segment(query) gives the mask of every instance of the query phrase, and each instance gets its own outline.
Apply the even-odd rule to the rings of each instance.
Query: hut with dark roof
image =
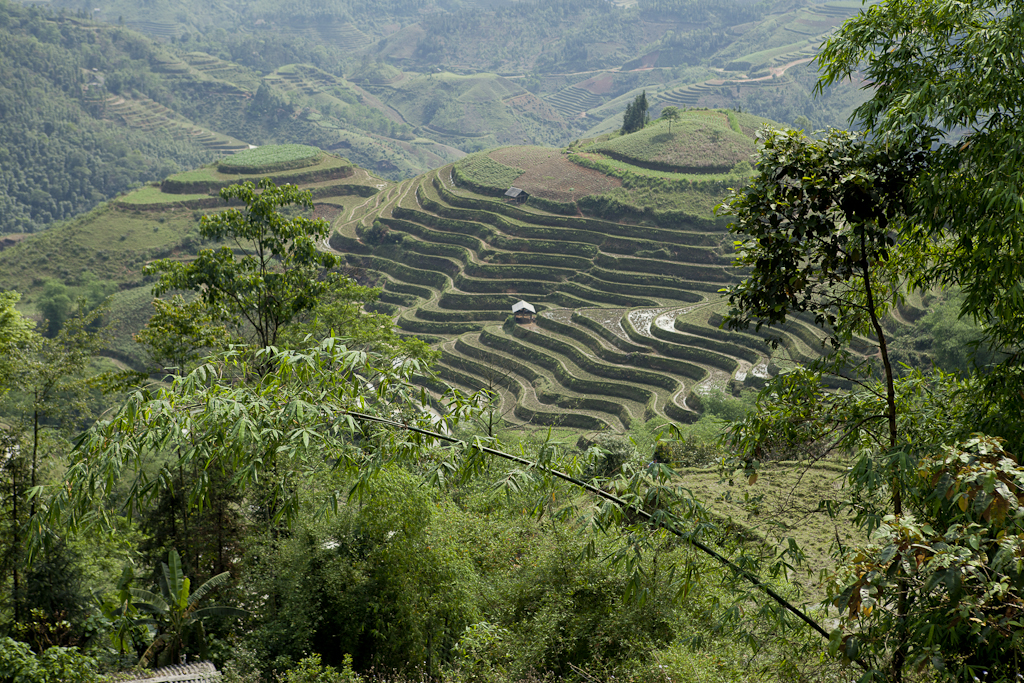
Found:
[[[528,199],[529,195],[528,193],[520,188],[514,187],[510,187],[503,196],[508,200],[520,203],[524,203]]]

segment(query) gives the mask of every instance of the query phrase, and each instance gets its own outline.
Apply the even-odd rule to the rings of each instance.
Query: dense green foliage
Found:
[[[209,158],[209,153],[193,142],[176,138],[168,131],[145,132],[100,122],[105,93],[90,73],[99,68],[113,81],[120,73],[141,69],[148,71],[146,41],[115,30],[91,30],[68,18],[51,15],[36,7],[26,8],[6,0],[0,6],[0,58],[4,63],[4,78],[0,93],[0,114],[5,122],[0,133],[0,232],[33,232],[56,220],[68,219],[139,182],[157,179]]]
[[[830,652],[857,664],[864,680],[904,680],[919,668],[942,680],[1014,680],[1019,674],[1024,576],[1020,568],[1024,471],[1020,466],[1019,349],[1021,336],[1019,179],[1015,175],[1020,126],[1005,105],[1018,97],[1019,83],[1005,81],[995,63],[1018,50],[1020,12],[994,2],[952,3],[941,0],[928,3],[887,2],[874,6],[850,23],[825,46],[823,84],[847,77],[865,61],[868,78],[887,84],[854,115],[871,132],[868,141],[838,130],[816,141],[797,133],[767,133],[753,185],[732,195],[725,208],[736,216],[737,262],[751,268],[751,277],[730,290],[730,325],[772,325],[808,311],[830,336],[834,350],[827,362],[775,378],[756,413],[733,431],[748,472],[791,449],[846,449],[857,457],[847,477],[853,498],[832,504],[855,511],[855,522],[873,534],[871,544],[855,544],[838,555],[829,596],[843,614],[830,639]],[[990,366],[950,359],[956,372],[895,370],[881,317],[901,303],[908,290],[922,294],[937,286],[964,290],[952,299],[978,324],[968,334],[991,345]],[[856,333],[868,335],[879,362],[851,362]],[[824,371],[857,379],[850,391],[834,394],[823,391]],[[946,310],[929,321],[932,328],[949,327]]]
[[[80,644],[110,668],[210,655],[237,681],[335,682],[405,676],[465,683],[531,680],[870,680],[1018,678],[1024,601],[1019,353],[1021,316],[1013,85],[996,69],[959,80],[929,70],[901,40],[957,69],[964,50],[979,64],[1017,52],[1017,11],[979,2],[883,3],[837,34],[826,50],[834,80],[865,58],[874,79],[895,84],[859,112],[871,134],[766,132],[757,170],[731,156],[710,165],[714,143],[749,138],[751,120],[734,112],[713,112],[718,139],[694,146],[687,166],[674,143],[694,131],[664,107],[662,121],[644,128],[652,61],[716,57],[731,68],[780,68],[806,40],[779,32],[763,40],[765,5],[651,0],[629,9],[591,0],[442,7],[395,3],[258,2],[240,11],[237,37],[193,21],[183,54],[114,30],[140,58],[104,76],[106,90],[138,105],[144,94],[245,140],[284,139],[402,152],[381,162],[435,164],[441,148],[412,135],[430,134],[472,150],[490,144],[489,121],[512,122],[503,134],[578,128],[521,88],[564,90],[587,108],[628,80],[638,129],[573,158],[616,174],[624,186],[599,195],[578,196],[586,173],[566,155],[505,164],[480,154],[423,179],[336,196],[252,183],[222,192],[246,206],[202,218],[198,239],[234,240],[234,247],[158,264],[158,292],[194,291],[162,302],[142,338],[170,377],[138,388],[96,422],[102,391],[124,386],[89,365],[102,343],[100,300],[161,248],[166,257],[207,205],[189,203],[159,215],[187,226],[172,238],[155,221],[120,237],[137,248],[130,263],[78,270],[81,253],[47,266],[53,244],[29,240],[11,251],[30,256],[16,276],[35,287],[30,305],[45,321],[38,334],[15,310],[17,295],[0,294],[0,530],[0,634],[19,638],[0,642],[1,678],[90,680],[97,663],[63,647]],[[382,61],[354,61],[323,47],[307,67],[274,62],[307,53],[325,31],[364,44],[386,32],[374,51],[405,66],[478,55],[545,71],[638,61],[576,89],[567,74],[411,76]],[[745,281],[726,269],[721,225],[692,209],[753,173],[753,184],[729,199]],[[384,286],[371,290],[328,273],[339,261],[319,251],[328,223],[296,215],[328,195],[313,215],[335,217],[352,275]],[[786,12],[787,32],[812,37],[846,6],[836,3]],[[725,285],[732,302],[726,325],[782,327],[768,353],[755,335],[714,330],[725,310],[711,298]],[[757,485],[791,459],[809,463],[781,503]],[[491,437],[511,425],[553,424],[546,437],[503,452]],[[490,196],[521,180],[553,192],[543,205],[516,206]],[[642,424],[652,416],[697,422],[659,446]],[[439,378],[426,367],[435,353],[398,335],[391,314],[403,332],[444,336]],[[229,179],[209,168],[176,179],[181,189],[219,189]],[[643,21],[701,24],[642,46]],[[507,305],[523,295],[541,305],[533,324],[513,325]],[[274,49],[244,58],[276,72],[262,76],[220,59],[263,44]],[[709,442],[718,419],[737,420],[729,454]],[[493,39],[497,32],[548,41],[539,51]],[[565,425],[606,432],[564,448]],[[175,73],[189,95],[175,103],[158,73]],[[240,610],[199,611],[205,599],[247,608],[251,620],[239,627]],[[46,35],[80,21],[44,16],[36,41]],[[264,24],[303,32],[304,38],[262,37]],[[668,467],[722,464],[724,472],[690,469],[682,479]],[[829,607],[805,612],[796,602],[828,595]],[[736,92],[783,93],[737,78]],[[343,120],[394,139],[349,134]],[[450,386],[479,387],[491,393],[443,395]],[[153,21],[186,22],[153,5]],[[792,115],[792,101],[780,96],[769,106]],[[769,385],[756,404],[742,387]],[[50,267],[83,275],[48,281]],[[138,202],[134,216],[164,209]],[[824,566],[824,585],[804,576]],[[688,178],[678,169],[720,171]],[[606,434],[628,428],[633,442]],[[752,25],[724,31],[738,17]]]
[[[645,91],[634,98],[627,106],[623,116],[622,126],[620,132],[625,135],[642,130],[650,121],[649,106]]]
[[[266,177],[257,186],[250,182],[221,190],[223,200],[238,199],[245,204],[245,210],[231,209],[201,218],[200,231],[209,240],[230,240],[242,255],[237,258],[233,248],[225,246],[217,250],[204,250],[190,263],[165,260],[150,265],[150,273],[160,273],[160,281],[153,291],[158,296],[174,290],[195,290],[211,315],[235,328],[243,335],[251,335],[260,348],[276,345],[280,330],[299,314],[314,307],[318,299],[331,288],[334,278],[325,275],[340,262],[339,257],[319,251],[318,244],[328,236],[326,221],[315,221],[301,216],[285,219],[278,209],[294,204],[311,209],[311,195],[291,184],[278,187]]]
[[[843,79],[864,60],[869,76],[889,86],[856,111],[856,118],[878,134],[884,144],[925,156],[928,172],[912,189],[914,227],[906,227],[908,235],[920,243],[936,245],[934,264],[920,275],[921,284],[958,285],[964,294],[962,311],[983,323],[996,345],[1016,353],[1024,336],[1022,321],[1021,265],[1017,240],[1022,224],[1020,199],[1024,178],[1017,170],[1019,129],[1012,104],[1018,96],[1016,82],[1004,79],[1005,61],[1019,50],[1019,26],[1024,17],[1019,11],[1005,12],[1002,4],[980,1],[960,5],[937,2],[918,7],[896,3],[867,13],[857,24],[858,32],[827,45],[825,83]],[[903,50],[885,52],[904,38]],[[922,104],[925,98],[939,101],[937,108]],[[915,51],[929,54],[928,60],[914,58]]]
[[[5,637],[0,642],[0,679],[20,683],[92,683],[98,680],[96,659],[79,653],[77,648],[52,647],[40,653],[33,653],[27,644]]]
[[[204,619],[215,616],[239,618],[249,616],[244,610],[229,607],[200,605],[207,594],[229,581],[230,575],[227,571],[217,574],[192,590],[190,579],[182,573],[181,558],[173,548],[169,553],[167,563],[162,563],[158,593],[140,589],[130,589],[134,609],[152,614],[159,621],[160,632],[143,654],[140,660],[141,666],[179,664],[189,645],[203,659],[208,659],[209,655],[202,623]]]

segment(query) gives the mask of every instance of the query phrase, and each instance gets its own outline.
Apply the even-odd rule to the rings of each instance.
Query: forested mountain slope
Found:
[[[32,231],[52,221],[70,218],[138,182],[161,178],[181,168],[195,166],[213,154],[191,136],[174,135],[172,130],[141,130],[120,126],[102,118],[107,103],[99,82],[99,70],[112,75],[138,68],[150,41],[125,33],[86,27],[71,19],[50,17],[38,10],[2,1],[0,8],[0,118],[0,233]]]
[[[280,140],[305,142],[325,148],[341,149],[359,162],[403,174],[419,172],[462,156],[458,150],[416,138],[404,122],[369,93],[312,67],[285,66],[264,78],[256,71],[198,52],[182,52],[126,29],[0,0],[0,109],[4,122],[0,135],[0,234],[38,231],[53,221],[68,219],[142,182],[159,179],[247,146]]]
[[[96,12],[54,3],[26,7],[0,0],[0,47],[6,62],[0,77],[0,108],[3,112],[0,233],[29,232],[70,217],[130,187],[251,144],[304,143],[339,152],[360,165],[391,179],[407,178],[456,160],[463,154],[504,144],[563,145],[575,138],[614,130],[627,100],[646,89],[656,116],[665,105],[739,108],[805,127],[840,123],[860,96],[850,87],[834,89],[812,103],[809,63],[818,39],[860,6],[847,0],[812,5],[684,2],[680,0],[643,0],[631,9],[596,0],[560,0],[554,3],[466,4],[386,3],[188,3],[175,10],[150,3],[115,3]],[[96,18],[118,21],[118,25],[95,23]]]

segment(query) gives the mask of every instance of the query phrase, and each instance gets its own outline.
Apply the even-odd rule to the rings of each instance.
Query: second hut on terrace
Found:
[[[513,186],[508,189],[504,195],[505,199],[519,203],[523,203],[528,199],[529,195],[527,192],[519,188]]]
[[[536,311],[533,305],[523,300],[521,300],[512,306],[512,311],[514,315],[516,323],[522,324],[526,324],[534,322]]]

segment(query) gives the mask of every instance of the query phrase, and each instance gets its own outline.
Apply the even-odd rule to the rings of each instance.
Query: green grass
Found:
[[[157,186],[147,185],[117,199],[118,203],[126,205],[149,205],[163,203],[171,204],[196,199],[202,199],[209,198],[210,195],[205,193],[185,194],[171,194],[165,193]]]
[[[791,582],[802,587],[810,597],[824,598],[824,591],[817,580],[821,569],[831,566],[830,555],[837,537],[846,545],[855,540],[855,530],[850,519],[830,520],[825,511],[817,511],[817,502],[834,491],[841,481],[844,469],[839,462],[810,464],[791,463],[768,463],[763,466],[755,483],[751,485],[743,476],[724,476],[718,468],[681,470],[681,474],[695,497],[705,502],[715,514],[729,519],[740,526],[750,530],[773,547],[782,548],[789,537],[795,539],[807,556],[805,568],[790,578]]]
[[[217,171],[216,166],[206,166],[200,168],[187,171],[172,175],[167,179],[185,182],[209,181],[214,182],[224,179],[224,174]]]
[[[220,161],[217,169],[224,173],[237,173],[250,174],[269,173],[308,167],[314,165],[320,158],[323,153],[319,148],[306,145],[292,144],[270,145],[242,151]]]
[[[526,171],[522,169],[507,166],[491,158],[485,153],[478,153],[466,157],[456,162],[455,167],[459,177],[472,185],[503,191],[514,184],[515,180]]]
[[[251,173],[244,173],[236,171],[224,172],[225,168],[222,163],[209,165],[196,169],[176,174],[165,179],[161,185],[163,192],[193,194],[201,191],[205,192],[234,183],[256,180]],[[279,184],[289,182],[304,184],[310,180],[322,181],[331,178],[346,177],[351,174],[352,164],[345,159],[331,154],[321,153],[320,157],[312,164],[298,168],[266,172],[265,175],[270,177]]]
[[[621,177],[628,173],[643,177],[687,182],[716,181],[724,182],[736,179],[736,175],[732,173],[689,173],[662,171],[646,168],[613,158],[589,154],[580,157],[590,162],[585,165],[605,170],[610,175]]]
[[[673,173],[725,173],[741,161],[749,160],[756,149],[755,140],[734,128],[727,113],[721,112],[687,112],[682,112],[682,118],[670,126],[667,121],[657,120],[640,131],[626,135],[617,136],[586,146],[583,151],[601,153],[635,166]],[[740,128],[737,119],[735,128]]]
[[[170,255],[184,244],[191,244],[193,249],[199,246],[198,236],[195,232],[197,211],[177,207],[159,211],[138,211],[107,204],[75,220],[60,224],[0,252],[0,289],[13,289],[23,293],[20,309],[29,314],[36,314],[36,300],[47,279],[59,280],[71,287],[73,297],[79,293],[76,288],[86,273],[91,273],[99,279],[115,282],[121,287],[141,286],[143,282],[142,268],[150,260]]]
[[[640,186],[617,188],[606,192],[602,195],[629,205],[641,208],[648,207],[657,212],[674,211],[681,211],[691,215],[711,217],[715,207],[723,201],[725,195],[721,192],[705,191],[693,189],[686,192],[674,193],[666,193],[654,187],[640,185]]]

